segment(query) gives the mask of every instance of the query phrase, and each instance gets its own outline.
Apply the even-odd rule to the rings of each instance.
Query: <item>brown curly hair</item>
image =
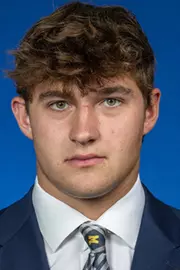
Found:
[[[129,74],[136,82],[141,91],[147,107],[150,103],[150,95],[153,88],[155,59],[153,52],[148,40],[135,17],[131,12],[120,6],[96,6],[79,2],[72,2],[59,8],[52,14],[43,18],[39,21],[28,31],[17,49],[12,52],[15,57],[15,69],[8,72],[8,77],[14,80],[18,94],[26,100],[26,105],[32,101],[34,87],[38,84],[44,81],[48,81],[52,82],[61,81],[64,86],[64,91],[68,91],[70,83],[77,83],[82,94],[86,94],[88,90],[88,86],[94,78],[101,85],[102,79]]]

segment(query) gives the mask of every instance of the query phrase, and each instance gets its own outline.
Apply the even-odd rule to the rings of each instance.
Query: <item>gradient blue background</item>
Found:
[[[154,50],[157,59],[156,86],[160,88],[162,92],[160,111],[160,117],[154,129],[150,134],[146,136],[141,153],[141,166],[140,171],[141,179],[156,196],[165,202],[176,207],[180,208],[180,146],[179,142],[180,138],[180,88],[179,84],[180,72],[180,17],[179,13],[180,7],[180,0],[165,1],[149,0],[130,0],[112,1],[108,1],[93,1],[89,2],[101,5],[108,4],[120,4],[128,8],[135,13],[140,23],[145,31]],[[21,132],[18,127],[11,111],[10,104],[12,98],[15,94],[15,89],[12,82],[8,79],[4,78],[2,73],[0,73],[0,127],[0,208],[7,206],[23,196],[34,182],[36,172],[35,161],[35,155],[32,142],[27,139]],[[12,58],[7,55],[6,51],[15,48],[27,29],[41,17],[50,14],[53,10],[53,0],[33,0],[29,1],[19,0],[3,0],[0,5],[0,31],[1,35],[0,46],[0,70],[12,67]],[[55,7],[66,2],[55,0]]]

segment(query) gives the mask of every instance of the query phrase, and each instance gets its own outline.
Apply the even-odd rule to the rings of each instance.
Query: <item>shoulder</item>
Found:
[[[16,201],[12,204],[7,207],[0,210],[0,245],[2,245],[8,241],[12,236],[16,234],[33,212],[32,197],[32,188],[31,188],[28,193],[24,195],[25,196]]]
[[[179,220],[180,218],[180,209],[174,207],[169,204],[168,204],[164,202],[158,198],[153,194],[151,192],[143,183],[143,187],[145,192],[146,204],[152,209],[156,212],[157,211],[160,216],[164,214],[165,213],[172,213],[170,214],[175,215]]]
[[[180,221],[180,209],[174,207],[164,202],[155,196],[146,188],[146,197],[150,203],[150,204],[154,211],[155,209],[157,212],[160,216],[160,217],[167,214],[168,213],[172,215],[175,215]]]
[[[159,228],[159,231],[163,232],[163,234],[167,236],[171,242],[178,244],[180,244],[179,242],[180,236],[180,210],[163,202],[157,198],[145,187],[146,200],[144,212],[145,219],[148,224],[154,224],[156,228]]]
[[[144,211],[150,213],[153,218],[157,221],[162,224],[164,222],[165,222],[165,226],[178,224],[179,227],[180,223],[180,209],[178,209],[164,202],[151,193],[145,185],[143,185],[145,193],[145,207]]]
[[[160,199],[155,199],[159,202],[158,203],[160,206],[161,211],[164,210],[165,212],[169,212],[170,213],[178,219],[176,220],[180,222],[180,209],[174,207],[159,200]]]
[[[175,215],[176,215],[179,220],[180,220],[180,209],[175,208],[170,206],[167,207],[171,207],[170,208]]]
[[[7,207],[2,209],[0,211],[0,216],[9,208]]]
[[[155,204],[158,210],[160,210],[160,212],[161,214],[159,215],[163,214],[163,212],[165,213],[169,212],[167,213],[172,213],[172,215],[175,215],[180,221],[180,209],[174,207],[169,204],[166,203],[162,201],[155,197],[154,198]]]
[[[12,212],[11,209],[16,209],[16,205],[17,207],[19,203],[22,203],[20,202],[24,199],[22,198],[19,199],[11,204],[4,208],[0,209],[0,222],[4,215],[6,215],[8,212]]]
[[[17,218],[24,215],[25,216],[27,212],[29,212],[32,208],[32,193],[33,187],[31,187],[31,188],[23,197],[6,207],[2,209],[0,209],[0,224],[1,224],[8,220],[9,222],[11,221],[13,222],[17,220]]]

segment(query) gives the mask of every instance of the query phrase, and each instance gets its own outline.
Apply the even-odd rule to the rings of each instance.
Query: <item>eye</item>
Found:
[[[108,106],[109,107],[114,107],[118,106],[121,102],[121,101],[115,98],[108,98],[103,101],[106,102],[107,100]],[[118,101],[118,105],[117,103]]]
[[[50,107],[54,110],[61,110],[59,111],[66,109],[66,106],[63,105],[67,104],[66,105],[68,104],[66,101],[62,100],[54,102],[50,104],[49,103],[49,107]]]

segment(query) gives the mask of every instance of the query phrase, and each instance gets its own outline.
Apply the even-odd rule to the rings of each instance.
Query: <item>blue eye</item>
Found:
[[[104,100],[104,103],[105,101],[111,101],[111,102],[108,102],[108,104],[109,106],[108,107],[115,107],[118,106],[121,103],[121,101],[115,98],[108,98]],[[118,104],[116,104],[118,102]],[[112,102],[113,101],[113,102]]]

